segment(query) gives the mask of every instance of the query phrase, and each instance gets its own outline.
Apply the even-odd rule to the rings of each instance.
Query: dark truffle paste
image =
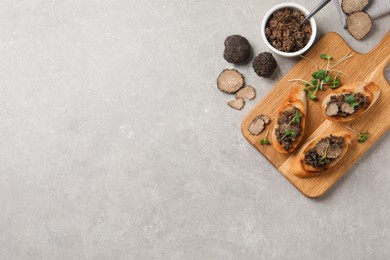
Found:
[[[306,22],[302,25],[299,23],[306,17],[303,13],[298,10],[290,8],[284,8],[274,12],[270,17],[267,23],[265,30],[265,34],[267,39],[272,46],[281,51],[286,52],[295,52],[301,50],[308,43],[312,33],[312,29],[310,23]]]
[[[287,151],[292,148],[294,142],[295,142],[302,132],[301,121],[297,122],[293,120],[297,113],[301,113],[301,112],[298,108],[294,107],[293,108],[283,111],[279,117],[277,123],[278,125],[276,129],[275,128],[275,133],[278,141],[283,148]],[[293,134],[288,135],[287,132],[293,132]]]

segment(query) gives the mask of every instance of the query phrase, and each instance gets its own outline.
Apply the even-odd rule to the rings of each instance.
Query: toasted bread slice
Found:
[[[291,91],[286,99],[279,108],[278,115],[275,121],[272,137],[274,147],[278,152],[283,153],[289,153],[293,152],[298,145],[301,140],[304,133],[307,110],[307,100],[306,93],[301,86],[297,86]],[[278,121],[279,117],[285,110],[290,109],[295,107],[300,110],[302,116],[301,119],[301,125],[302,131],[289,150],[285,150],[282,146],[277,139],[277,136],[275,132],[278,126]]]
[[[345,131],[335,133],[322,135],[309,142],[306,143],[302,153],[298,155],[296,160],[293,163],[291,169],[292,173],[298,177],[304,178],[317,176],[323,171],[330,169],[336,165],[344,156],[347,152],[350,146],[351,142],[351,134]],[[304,163],[305,154],[312,148],[321,140],[327,137],[331,136],[344,137],[344,145],[342,149],[341,153],[338,158],[325,167],[323,168],[316,168],[310,165]]]
[[[368,83],[362,82],[353,83],[344,85],[325,97],[322,103],[322,111],[325,118],[331,121],[336,122],[345,122],[353,120],[357,118],[364,113],[373,106],[378,99],[380,95],[380,88],[372,82]],[[368,97],[368,106],[365,108],[361,108],[356,112],[350,115],[344,117],[335,115],[336,116],[331,116],[327,115],[326,111],[327,109],[327,105],[330,100],[332,96],[336,96],[341,94],[352,93],[361,93],[367,97]]]

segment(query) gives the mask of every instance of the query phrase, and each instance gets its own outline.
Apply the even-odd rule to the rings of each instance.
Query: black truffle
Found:
[[[232,36],[228,36],[224,42],[225,48],[224,53],[223,55],[225,60],[230,63],[237,64],[243,63],[249,59],[251,52],[251,45],[250,45],[248,40],[244,37],[239,35],[230,35]]]
[[[254,60],[252,64],[254,70],[258,76],[266,78],[270,77],[275,70],[276,69],[277,63],[272,54],[268,52],[263,52],[258,55]]]

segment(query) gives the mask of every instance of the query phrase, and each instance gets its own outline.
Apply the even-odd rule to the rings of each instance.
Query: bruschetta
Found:
[[[298,145],[302,138],[305,129],[305,125],[307,110],[307,102],[306,93],[302,87],[295,87],[289,94],[286,100],[283,101],[278,111],[277,117],[275,121],[272,137],[274,147],[278,152],[283,153],[289,153],[293,152]]]
[[[351,134],[345,131],[335,133],[322,135],[307,143],[302,152],[297,157],[296,161],[293,162],[291,169],[292,169],[292,173],[298,177],[313,177],[319,175],[323,171],[327,170],[335,166],[344,156],[347,152],[350,146],[351,142]]]
[[[322,111],[325,118],[334,122],[346,122],[355,119],[364,113],[373,106],[378,99],[380,95],[380,88],[373,83],[355,82],[357,83],[348,84],[341,87],[325,97],[322,104]]]

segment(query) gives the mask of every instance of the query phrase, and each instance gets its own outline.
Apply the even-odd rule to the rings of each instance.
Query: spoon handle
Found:
[[[301,23],[302,24],[304,23],[314,15],[326,5],[332,0],[323,0],[309,13]]]

